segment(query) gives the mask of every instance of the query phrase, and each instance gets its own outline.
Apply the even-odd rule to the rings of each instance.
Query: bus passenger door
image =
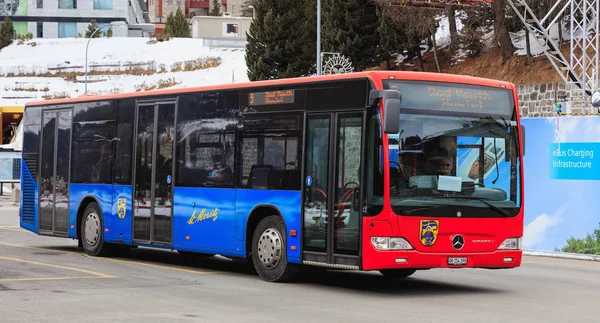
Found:
[[[68,109],[43,111],[42,124],[40,171],[39,194],[39,233],[44,235],[63,236],[68,236],[69,214],[69,172],[71,148],[72,110]]]
[[[135,163],[133,195],[133,240],[137,242],[166,245],[170,245],[172,241],[172,221],[173,185],[174,181],[173,164],[175,102],[164,102],[138,103],[136,121],[135,152]]]
[[[360,166],[362,162],[364,112],[345,112],[321,114],[307,114],[305,136],[303,194],[303,262],[309,264],[316,263],[356,268],[359,264],[360,237],[361,181]]]

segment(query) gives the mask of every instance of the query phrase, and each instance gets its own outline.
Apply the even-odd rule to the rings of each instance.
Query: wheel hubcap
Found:
[[[278,231],[272,228],[269,228],[263,232],[258,242],[257,251],[258,256],[263,265],[267,268],[272,268],[276,266],[281,259],[282,249],[282,240],[281,236]]]
[[[95,212],[91,212],[86,218],[85,225],[85,239],[89,245],[94,246],[97,244],[99,236],[99,220],[98,216]]]

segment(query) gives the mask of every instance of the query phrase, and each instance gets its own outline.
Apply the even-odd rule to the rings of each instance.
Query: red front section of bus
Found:
[[[450,214],[446,217],[399,216],[390,209],[390,196],[388,191],[383,195],[387,205],[379,215],[371,217],[365,216],[362,221],[362,270],[413,268],[421,269],[438,268],[513,268],[521,265],[522,253],[521,249],[524,226],[523,202],[519,214],[515,216],[488,218],[462,218]],[[379,250],[374,245],[371,238],[403,238],[410,244],[411,250]],[[435,221],[437,227],[430,235],[430,243],[426,244],[422,236],[424,227],[422,221]],[[519,134],[520,152],[519,151],[520,168],[521,201],[524,200],[523,191],[523,134]],[[506,239],[518,239],[518,249],[498,249]],[[384,151],[383,162],[389,166],[388,139],[384,133],[383,138]],[[518,116],[518,96],[512,83],[503,85],[513,92],[515,106]],[[384,174],[384,187],[390,187],[388,170]],[[496,86],[493,81],[480,81],[481,85]],[[426,76],[436,80],[437,76]],[[376,84],[381,87],[381,79]],[[520,121],[517,117],[517,123],[520,127]],[[381,113],[385,113],[382,106]]]
[[[522,213],[515,217],[507,218],[429,218],[409,216],[397,216],[390,210],[384,210],[381,215],[371,218],[367,217],[363,218],[362,258],[363,270],[411,268],[509,268],[521,266],[522,250],[502,250],[498,249],[505,240],[511,238],[519,238],[523,236],[523,217]],[[371,238],[403,238],[411,244],[412,250],[378,250],[374,245]],[[433,242],[427,247],[422,239],[422,225],[421,220],[428,221],[437,220],[437,230],[434,234]]]

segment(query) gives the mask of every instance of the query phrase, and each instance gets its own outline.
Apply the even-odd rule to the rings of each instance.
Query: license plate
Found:
[[[448,258],[448,264],[451,265],[466,265],[467,263],[467,258],[465,257],[452,257]]]

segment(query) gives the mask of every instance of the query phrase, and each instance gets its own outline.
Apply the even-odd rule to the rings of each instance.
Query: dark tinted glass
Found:
[[[111,183],[112,179],[114,133],[115,123],[115,111],[111,102],[78,103],[74,108],[73,137],[73,162],[72,183]]]
[[[177,121],[177,166],[175,178],[178,186],[199,187],[233,187],[234,166],[236,134],[238,121],[237,96],[234,92],[213,92],[190,95],[182,95],[180,99]]]
[[[154,239],[158,241],[171,242],[172,204],[173,201],[172,196],[173,152],[175,104],[162,104],[158,106],[157,131],[155,146],[155,155],[156,157],[154,171],[155,175],[154,198],[155,202],[154,207]]]
[[[367,107],[368,101],[369,82],[366,80],[354,80],[350,81],[346,81],[311,84],[307,85],[306,102],[306,111],[322,110],[339,109],[361,109]]]
[[[114,169],[113,173],[114,177],[114,183],[119,184],[131,184],[131,174],[132,166],[131,162],[132,154],[133,121],[135,109],[135,102],[133,99],[117,101],[115,138],[115,150]]]
[[[69,209],[68,211],[69,191],[69,160],[71,144],[71,134],[72,112],[69,110],[58,112],[58,127],[56,145],[56,161],[55,194],[55,205],[54,230],[66,233],[68,230]]]
[[[39,209],[39,225],[41,230],[52,230],[53,225],[52,221],[54,205],[54,161],[57,118],[57,112],[45,112],[43,120],[41,160],[40,167],[40,179],[39,200],[40,204]]]
[[[268,114],[250,115],[245,118],[242,134],[242,139],[240,162],[240,184],[242,188],[263,189],[300,190],[301,181],[300,162],[302,139],[301,135],[302,123],[302,113],[291,113],[275,116]]]

